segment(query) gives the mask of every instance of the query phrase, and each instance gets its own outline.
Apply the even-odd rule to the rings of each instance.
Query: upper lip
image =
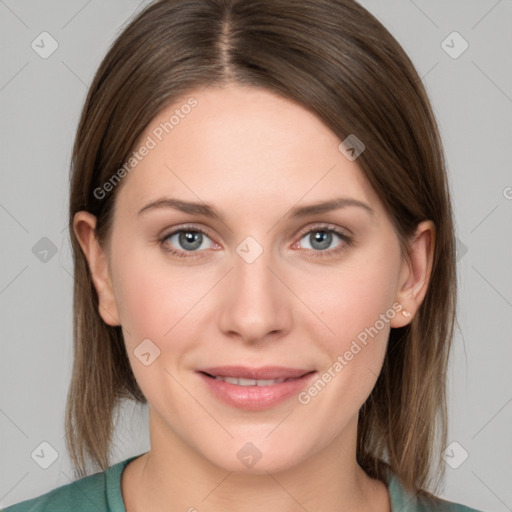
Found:
[[[313,371],[314,370],[288,368],[275,366],[268,366],[256,368],[242,366],[233,365],[227,366],[206,368],[198,370],[200,372],[206,373],[212,376],[243,378],[259,380],[267,379],[292,378],[297,378]]]

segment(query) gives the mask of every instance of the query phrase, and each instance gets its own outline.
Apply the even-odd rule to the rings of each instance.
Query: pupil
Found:
[[[187,231],[180,233],[179,241],[182,246],[183,247],[190,250],[195,249],[201,246],[201,241],[202,233],[198,232]]]
[[[320,250],[328,248],[330,245],[332,237],[332,234],[326,231],[316,231],[314,235],[313,240],[311,244],[314,249]],[[316,243],[319,243],[319,246],[315,246]]]

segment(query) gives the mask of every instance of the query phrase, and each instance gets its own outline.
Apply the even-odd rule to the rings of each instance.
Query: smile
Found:
[[[201,370],[197,372],[213,397],[222,402],[236,408],[252,411],[259,411],[275,407],[294,397],[305,388],[311,379],[318,372],[312,371],[278,367],[252,368],[231,366]]]
[[[214,379],[222,381],[241,386],[268,386],[284,382],[289,379],[279,378],[281,379],[251,379],[232,377],[225,377],[215,376]]]

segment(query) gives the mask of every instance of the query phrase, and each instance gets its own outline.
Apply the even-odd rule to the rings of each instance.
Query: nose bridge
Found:
[[[290,312],[288,308],[288,302],[283,289],[283,284],[274,276],[274,265],[271,249],[266,250],[254,240],[249,237],[237,247],[233,260],[233,270],[230,274],[230,278],[226,284],[229,298],[225,303],[225,307],[221,318],[221,328],[225,333],[235,332],[246,340],[256,341],[263,338],[269,333],[285,329],[290,318]]]
[[[234,292],[237,297],[239,303],[249,300],[251,302],[261,301],[267,304],[272,301],[272,296],[275,292],[275,278],[268,268],[272,266],[271,258],[266,253],[259,256],[258,258],[251,262],[246,261],[243,257],[238,256],[235,260],[233,277],[234,279]]]

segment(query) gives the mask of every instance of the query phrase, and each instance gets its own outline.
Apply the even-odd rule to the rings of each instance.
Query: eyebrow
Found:
[[[211,218],[216,218],[224,223],[224,216],[213,207],[205,203],[185,201],[172,198],[163,198],[150,202],[139,210],[138,215],[154,209],[171,208],[185,213],[202,215]],[[334,210],[349,207],[359,207],[363,209],[372,216],[375,216],[375,211],[368,204],[352,198],[342,197],[305,206],[295,207],[289,210],[288,217],[296,218],[300,218],[311,215],[328,212]]]

